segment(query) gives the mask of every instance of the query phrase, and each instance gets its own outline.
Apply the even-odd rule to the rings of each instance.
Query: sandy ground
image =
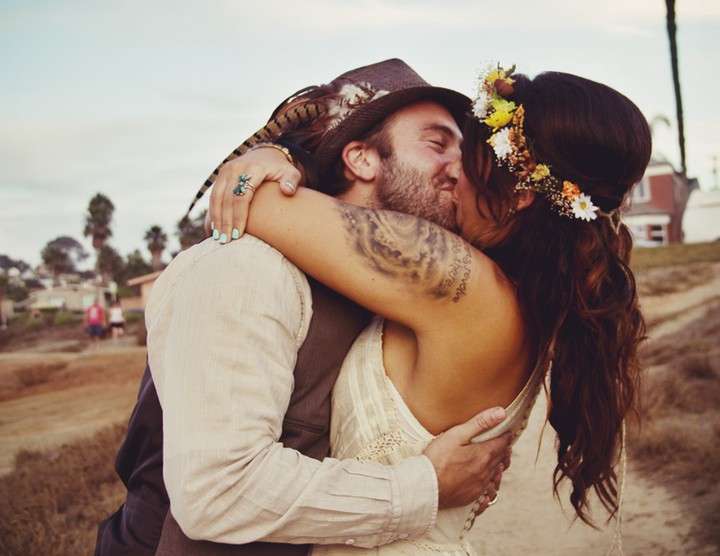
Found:
[[[515,445],[511,468],[505,473],[498,502],[477,519],[473,531],[472,540],[481,554],[506,555],[536,554],[566,556],[582,553],[587,556],[602,555],[608,553],[621,554],[616,545],[613,549],[618,525],[613,521],[608,525],[600,504],[596,503],[595,521],[600,530],[593,529],[578,520],[573,523],[567,488],[560,489],[564,511],[552,494],[552,473],[556,462],[554,430],[548,425],[541,436],[547,410],[545,395],[541,392],[525,432]],[[622,545],[625,554],[642,556],[689,555],[700,556],[718,554],[715,548],[700,548],[694,544],[691,531],[697,524],[686,509],[689,501],[680,499],[669,490],[640,476],[634,469],[633,462],[629,459],[624,494]],[[720,265],[714,264],[715,273],[710,281],[686,291],[642,298],[642,308],[649,326],[647,335],[652,339],[673,333],[691,321],[702,316],[708,304],[720,298]]]
[[[528,422],[528,428],[516,444],[510,469],[504,475],[498,502],[477,519],[471,539],[481,554],[512,555],[536,554],[566,556],[581,554],[588,555],[605,555],[613,545],[616,529],[615,521],[606,526],[606,516],[599,511],[595,514],[599,532],[579,521],[572,523],[567,489],[560,490],[565,512],[553,497],[551,479],[556,460],[554,449],[554,431],[547,425],[538,454],[538,444],[547,408],[542,392]],[[694,524],[681,503],[666,489],[647,481],[634,472],[631,460],[625,482],[622,543],[625,555],[647,556],[715,554],[711,549],[704,551],[692,545],[691,530]],[[598,503],[594,508],[601,509]]]
[[[128,344],[117,346],[107,343],[98,349],[77,353],[63,353],[31,351],[0,353],[0,390],[12,382],[16,368],[31,366],[34,361],[62,365],[56,383],[33,386],[17,398],[0,401],[0,474],[10,471],[15,454],[21,449],[49,449],[85,436],[107,425],[126,422],[133,407],[141,374],[144,367],[145,349]],[[551,478],[556,459],[553,447],[554,431],[547,427],[538,451],[546,410],[545,395],[541,393],[525,433],[515,446],[512,467],[505,474],[498,502],[476,520],[471,539],[482,553],[501,555],[544,554],[562,556],[581,553],[588,556],[606,554],[613,545],[616,523],[605,526],[605,516],[599,512],[594,515],[601,528],[599,532],[579,522],[571,523],[572,511],[563,510],[552,494]],[[622,543],[626,555],[710,555],[715,551],[693,546],[691,530],[696,524],[685,510],[688,504],[666,489],[641,477],[630,462],[625,486]],[[650,337],[670,334],[692,318],[697,318],[706,304],[720,296],[720,265],[716,265],[718,272],[709,282],[683,292],[643,299],[643,307],[650,326]],[[569,506],[567,491],[562,489],[561,498],[565,507]]]
[[[720,299],[720,263],[712,264],[713,277],[705,283],[684,291],[656,296],[647,296],[641,299],[641,306],[644,316],[649,327],[649,338],[657,338],[672,333],[698,317],[702,316],[705,307],[710,301]]]
[[[101,348],[80,353],[48,353],[22,352],[0,353],[0,383],[6,382],[15,369],[31,365],[33,361],[52,361],[68,365],[61,371],[64,376],[57,382],[28,389],[28,395],[0,402],[0,474],[9,472],[12,468],[15,455],[20,449],[45,450],[87,436],[108,425],[127,422],[134,403],[145,360],[145,349],[139,347],[106,345]],[[107,365],[107,360],[115,360],[115,365]]]

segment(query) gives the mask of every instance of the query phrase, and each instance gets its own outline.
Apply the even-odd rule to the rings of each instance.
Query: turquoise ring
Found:
[[[238,179],[238,184],[233,190],[233,194],[236,196],[241,196],[246,195],[247,191],[256,189],[251,182],[251,177],[246,174],[241,174]]]

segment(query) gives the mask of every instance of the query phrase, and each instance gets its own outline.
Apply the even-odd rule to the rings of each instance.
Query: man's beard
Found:
[[[378,208],[388,209],[413,215],[423,218],[450,230],[456,230],[456,210],[449,191],[440,189],[445,180],[439,176],[433,177],[398,161],[394,154],[390,158],[383,160],[381,173],[378,179],[376,191],[376,200]]]

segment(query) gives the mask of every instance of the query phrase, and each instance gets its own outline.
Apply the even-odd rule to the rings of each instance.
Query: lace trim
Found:
[[[353,459],[363,462],[378,461],[384,457],[394,453],[397,449],[406,444],[400,431],[398,430],[393,430],[384,433],[362,449]]]
[[[482,502],[481,499],[477,499],[469,511],[460,537],[461,541],[465,539],[465,535],[472,529],[477,518],[481,513]],[[532,404],[528,404],[522,420],[519,426],[514,432],[512,442],[514,444],[522,433],[526,428],[533,408],[534,408],[534,400]],[[536,398],[539,393],[540,387],[540,381],[538,381],[534,388],[533,398]]]

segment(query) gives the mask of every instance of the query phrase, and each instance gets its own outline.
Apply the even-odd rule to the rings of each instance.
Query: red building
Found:
[[[682,226],[683,216],[690,192],[698,187],[697,180],[684,178],[668,161],[653,158],[650,163],[642,180],[634,186],[623,210],[623,219],[630,229],[638,246],[651,246],[682,242],[684,237]]]

